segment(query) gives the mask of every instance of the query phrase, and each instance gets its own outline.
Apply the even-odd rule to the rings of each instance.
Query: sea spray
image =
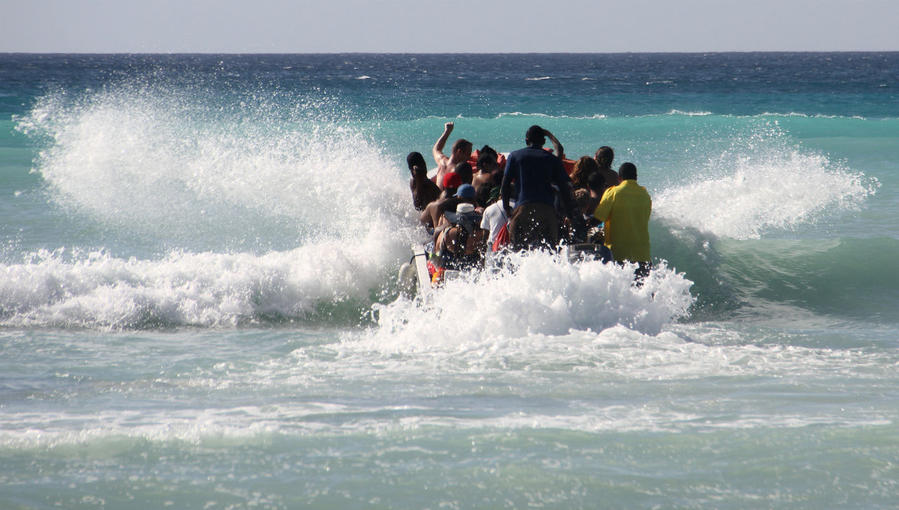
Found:
[[[324,98],[314,101],[304,96],[287,99],[291,105],[286,111],[276,109],[274,98],[252,95],[254,102],[236,111],[205,102],[204,90],[170,90],[164,87],[126,84],[73,100],[53,94],[42,97],[29,115],[20,119],[19,129],[39,139],[51,140],[38,157],[34,171],[43,177],[53,202],[123,236],[142,236],[157,239],[162,248],[204,249],[224,246],[242,250],[286,249],[321,237],[351,241],[375,222],[387,229],[403,229],[408,225],[409,201],[395,161],[390,161],[364,133],[340,123],[339,107]]]
[[[821,218],[832,218],[841,213],[857,211],[865,199],[874,194],[879,186],[878,181],[833,161],[825,155],[806,150],[790,141],[776,125],[735,140],[733,146],[708,158],[685,183],[677,183],[655,195],[653,205],[654,213],[674,224],[699,229],[717,236],[738,239],[759,239],[764,232],[790,230],[813,224]]]
[[[358,237],[352,245],[325,239],[286,251],[275,251],[260,255],[249,253],[173,252],[160,259],[118,258],[107,253],[58,250],[37,252],[23,263],[2,265],[5,276],[0,282],[0,324],[7,327],[42,327],[108,329],[138,329],[168,327],[220,327],[299,320],[308,323],[339,321],[355,324],[363,320],[370,303],[390,288],[385,283],[386,276],[392,273],[405,244],[386,241],[384,231],[373,229]]]
[[[498,338],[512,338],[531,335],[561,335],[573,330],[600,331],[620,324],[650,334],[657,334],[663,326],[686,315],[693,300],[689,290],[691,282],[662,263],[640,287],[634,284],[633,266],[620,267],[595,261],[574,263],[560,260],[559,256],[537,252],[511,256],[505,268],[497,272],[486,271],[447,281],[444,286],[417,303],[402,300],[386,305],[375,305],[379,327],[369,333],[364,343],[375,349],[402,352],[450,348],[488,343]]]

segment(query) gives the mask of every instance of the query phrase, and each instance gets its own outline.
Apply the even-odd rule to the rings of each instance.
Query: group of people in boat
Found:
[[[638,280],[648,274],[651,264],[648,226],[652,199],[646,189],[637,183],[637,169],[633,163],[622,163],[617,172],[611,168],[615,153],[610,146],[599,147],[594,156],[584,156],[575,161],[566,159],[563,146],[553,134],[537,125],[531,126],[525,134],[526,147],[504,155],[487,145],[476,151],[470,141],[460,138],[454,142],[449,155],[444,154],[444,148],[454,128],[454,122],[447,122],[431,153],[437,165],[436,174],[430,177],[424,158],[418,151],[407,156],[413,205],[420,212],[419,220],[433,236],[428,265],[433,282],[439,282],[445,270],[465,269],[478,266],[491,253],[503,250],[556,249],[562,242],[573,246],[591,242],[600,248],[602,259],[636,263]],[[547,138],[552,143],[552,150],[545,149]]]

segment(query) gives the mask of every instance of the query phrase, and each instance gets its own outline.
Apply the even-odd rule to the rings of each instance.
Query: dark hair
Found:
[[[481,155],[487,153],[488,153],[492,154],[497,159],[498,155],[497,151],[488,145],[484,145],[479,151],[480,156]]]
[[[527,130],[525,138],[526,143],[529,145],[537,144],[541,146],[545,144],[545,140],[546,141],[543,128],[537,125],[533,125]]]
[[[612,148],[608,146],[602,146],[596,151],[595,155],[595,159],[601,166],[610,167],[612,162],[614,159],[614,152]]]
[[[469,151],[473,146],[471,142],[465,139],[460,138],[454,142],[452,148],[452,152],[465,148]]]
[[[460,176],[463,184],[471,184],[473,180],[473,170],[468,162],[460,162],[455,166],[454,171],[456,173]]]
[[[598,173],[599,167],[596,161],[592,158],[588,156],[582,156],[575,164],[572,172],[570,176],[575,188],[586,187],[589,176]]]
[[[492,153],[489,151],[485,151],[481,150],[479,154],[477,161],[477,167],[483,171],[488,165],[492,169],[498,167],[497,157],[496,152]]]
[[[637,180],[637,168],[634,164],[629,162],[625,162],[620,166],[618,171],[619,175],[622,180]]]
[[[601,193],[607,187],[604,176],[598,172],[594,172],[588,176],[587,181],[587,185],[588,189]]]
[[[408,167],[410,171],[414,171],[415,167],[419,167],[425,171],[427,170],[426,165],[424,158],[421,153],[417,152],[410,152],[407,156],[406,160]]]

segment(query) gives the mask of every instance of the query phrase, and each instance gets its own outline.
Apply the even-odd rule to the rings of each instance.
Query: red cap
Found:
[[[450,188],[451,189],[455,189],[459,188],[462,184],[462,180],[460,176],[455,172],[450,172],[445,174],[443,180],[443,185],[444,189]]]

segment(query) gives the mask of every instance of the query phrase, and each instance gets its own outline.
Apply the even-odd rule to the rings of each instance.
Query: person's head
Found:
[[[475,211],[474,205],[468,202],[457,203],[455,212],[446,211],[445,216],[447,220],[454,226],[447,230],[447,241],[446,245],[449,250],[454,253],[473,253],[482,239],[482,232],[479,227],[482,216]]]
[[[637,180],[637,169],[634,164],[629,162],[624,162],[619,168],[619,177],[623,180]]]
[[[459,139],[455,141],[452,147],[452,159],[455,161],[467,161],[471,157],[472,149],[472,143],[464,139]]]
[[[463,184],[458,187],[455,196],[469,202],[473,203],[476,198],[476,191],[474,187],[470,184]]]
[[[443,187],[447,192],[451,192],[451,194],[455,194],[456,190],[462,185],[462,181],[459,175],[454,172],[450,172],[445,174],[443,178]]]
[[[576,187],[586,187],[588,177],[598,172],[599,166],[597,162],[592,158],[588,156],[581,156],[575,164],[570,178]]]
[[[480,149],[479,154],[483,154],[488,153],[492,154],[495,161],[497,159],[498,155],[497,151],[488,145],[485,145]]]
[[[413,175],[422,173],[427,174],[427,169],[426,164],[424,158],[421,153],[417,152],[412,152],[407,155],[407,164],[411,174]]]
[[[491,173],[496,170],[498,166],[496,153],[492,153],[488,151],[481,150],[478,157],[477,164],[478,169],[482,172]]]
[[[598,196],[601,196],[606,188],[606,184],[605,177],[598,172],[594,172],[588,176],[587,181],[587,189],[593,192]]]
[[[471,184],[473,180],[473,170],[470,165],[466,160],[457,164],[454,168],[454,172],[460,176],[462,183],[467,184]]]
[[[602,146],[596,151],[595,155],[595,159],[601,168],[611,168],[611,165],[614,159],[614,152],[612,148],[608,146]]]
[[[533,125],[526,131],[525,141],[528,146],[535,146],[542,147],[545,143],[546,140],[543,128],[537,125]]]

